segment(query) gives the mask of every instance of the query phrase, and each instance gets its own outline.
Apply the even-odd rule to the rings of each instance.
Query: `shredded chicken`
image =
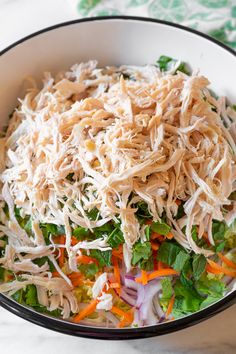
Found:
[[[70,271],[77,270],[75,259],[81,249],[88,250],[95,248],[106,250],[110,249],[105,237],[89,242],[80,242],[75,246],[71,246],[71,224],[91,229],[120,218],[124,241],[124,262],[129,271],[133,245],[144,233],[136,217],[135,202],[145,201],[155,222],[160,220],[162,213],[166,212],[167,222],[173,227],[173,234],[177,241],[187,249],[210,256],[212,251],[199,248],[191,237],[192,225],[197,225],[201,233],[209,231],[212,219],[223,220],[223,206],[232,204],[228,197],[235,190],[236,112],[226,110],[224,99],[214,99],[207,89],[209,82],[205,77],[198,75],[188,76],[180,72],[163,74],[154,66],[113,68],[97,69],[95,60],[72,67],[70,71],[53,79],[49,73],[45,75],[42,89],[31,88],[15,111],[1,145],[1,170],[0,179],[2,183],[1,199],[7,203],[9,210],[9,220],[1,213],[0,231],[10,237],[5,256],[0,261],[3,266],[14,271],[28,272],[33,275],[22,274],[23,280],[0,285],[0,291],[9,293],[31,283],[36,285],[41,303],[52,309],[62,307],[64,317],[69,317],[70,311],[75,313],[77,309],[69,278],[62,272],[64,278],[51,278],[47,262],[42,268],[32,262],[33,257],[47,255],[60,272],[52,247],[46,246],[39,226],[40,222],[64,225],[66,233],[66,249],[68,253]],[[19,225],[14,215],[14,206],[20,208],[22,213],[31,217],[34,237],[29,237]],[[185,217],[176,220],[178,201],[184,202]],[[108,309],[113,302],[103,293],[99,307]],[[94,208],[99,209],[99,217],[94,221],[89,218],[87,213]],[[132,76],[126,81],[121,73]],[[181,230],[186,225],[186,236]],[[52,297],[45,296],[49,289]],[[211,235],[210,242],[215,243]]]

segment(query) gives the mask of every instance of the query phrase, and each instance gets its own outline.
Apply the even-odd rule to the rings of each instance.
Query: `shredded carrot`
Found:
[[[168,317],[171,313],[173,309],[175,299],[175,295],[173,295],[170,300],[168,305],[166,313],[166,317]]]
[[[150,220],[146,220],[145,223],[146,225],[150,225],[154,222],[153,221],[149,219]]]
[[[118,324],[117,326],[118,328],[122,328],[129,325],[133,322],[133,309],[132,309],[128,311],[129,315],[130,313],[131,315],[128,321],[127,318],[123,318]]]
[[[155,232],[152,232],[151,235],[151,239],[154,240],[158,240],[159,242],[163,242],[165,238],[163,238],[165,237]]]
[[[132,322],[133,318],[133,314],[130,311],[126,312],[125,312],[119,308],[115,306],[112,306],[111,311],[112,313],[117,315],[121,317],[122,319],[126,319],[126,321],[131,322]]]
[[[94,258],[89,256],[83,255],[81,255],[76,258],[78,263],[85,264],[95,263],[95,264],[99,265],[98,261],[96,261],[98,260]]]
[[[112,259],[114,270],[114,274],[115,282],[119,284],[119,288],[117,288],[117,291],[120,296],[121,279],[120,281],[120,271],[117,257],[114,257],[113,255]]]
[[[174,236],[173,235],[170,231],[166,236],[167,239],[173,239]]]
[[[207,261],[212,268],[216,270],[221,271],[221,273],[223,273],[232,277],[236,277],[236,271],[232,271],[228,269],[221,266],[213,261],[209,259]]]
[[[114,289],[120,288],[120,284],[116,282],[112,282],[109,284],[110,288],[116,288]]]
[[[123,260],[123,246],[121,245],[119,245],[119,247],[115,249],[112,249],[112,255],[118,258],[118,259]]]
[[[222,262],[226,264],[227,266],[236,270],[236,263],[235,263],[222,254],[220,253],[217,254],[219,258],[220,258]]]
[[[148,275],[146,271],[145,270],[141,270],[141,272],[142,284],[145,285],[148,283]]]
[[[62,268],[65,262],[65,248],[60,248],[60,254],[58,260],[58,261],[60,268]],[[58,236],[54,238],[54,242],[59,244],[64,245],[65,243],[65,235],[62,235]]]
[[[53,271],[55,272],[52,272],[52,277],[60,277],[60,275],[57,271]]]
[[[181,201],[178,199],[177,198],[175,202],[178,206],[181,205]]]
[[[83,278],[81,274],[76,272],[72,272],[72,273],[68,275],[69,280],[70,279],[73,286],[76,287],[83,284]]]
[[[175,270],[170,268],[165,268],[160,270],[154,271],[151,273],[147,275],[148,281],[150,281],[158,277],[166,276],[171,275],[176,275],[180,274]],[[135,281],[139,283],[142,283],[142,277],[138,277],[140,278],[136,278]]]
[[[152,241],[151,244],[151,246],[152,250],[157,251],[159,249],[160,245],[157,243]]]
[[[216,274],[219,275],[217,274],[222,274],[222,272],[218,270],[213,268],[208,264],[207,263],[206,270],[208,273]]]
[[[72,236],[71,239],[71,245],[73,246],[77,244],[79,241],[75,238],[77,237]]]
[[[96,299],[92,300],[90,304],[79,312],[80,313],[73,318],[73,322],[77,323],[84,319],[86,317],[93,313],[96,309],[96,308],[98,301],[99,300]]]

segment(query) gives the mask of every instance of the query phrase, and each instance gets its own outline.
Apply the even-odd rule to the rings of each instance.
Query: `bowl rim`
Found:
[[[162,335],[177,331],[191,326],[205,320],[231,306],[236,302],[236,290],[234,290],[220,300],[208,307],[195,313],[191,314],[179,319],[170,322],[162,323],[146,327],[118,329],[110,328],[92,327],[88,327],[52,317],[36,312],[32,309],[16,302],[3,294],[0,294],[0,306],[14,314],[37,325],[62,333],[70,335],[96,339],[118,340],[127,339],[138,339]],[[178,24],[152,18],[148,18],[137,16],[124,16],[106,16],[85,18],[62,22],[42,29],[26,36],[16,41],[0,51],[0,57],[19,45],[29,40],[42,34],[59,28],[86,22],[119,20],[145,22],[164,25],[192,33],[199,37],[199,36],[212,42],[225,50],[236,58],[236,52],[231,48],[206,34],[185,26]]]

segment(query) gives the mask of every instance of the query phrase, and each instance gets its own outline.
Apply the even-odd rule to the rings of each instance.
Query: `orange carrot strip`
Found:
[[[176,200],[175,202],[178,206],[181,205],[181,200],[177,199]]]
[[[158,243],[152,242],[151,241],[151,246],[152,250],[157,251],[159,249],[160,245]]]
[[[231,268],[235,269],[236,271],[236,263],[235,263],[222,254],[220,253],[217,254],[218,256],[222,261],[224,263]]]
[[[132,322],[133,318],[133,314],[128,311],[129,312],[125,312],[117,307],[113,306],[112,307],[110,311],[114,314],[118,315],[119,316],[123,319],[125,319],[129,322]]]
[[[145,223],[146,225],[150,225],[154,222],[153,221],[149,219],[150,220],[146,220]]]
[[[84,319],[86,317],[93,313],[96,309],[96,308],[98,301],[99,300],[96,299],[92,300],[90,304],[79,312],[80,313],[73,318],[73,322],[77,323]]]
[[[148,283],[148,276],[146,271],[145,270],[141,270],[141,272],[142,284],[145,285]]]
[[[208,264],[207,263],[206,270],[208,273],[217,274],[221,274],[223,273],[219,270],[213,268]]]
[[[208,259],[207,261],[212,268],[218,270],[219,272],[220,270],[222,274],[223,273],[232,277],[235,277],[236,279],[236,271],[232,271],[219,265],[213,261]]]
[[[155,232],[152,232],[151,235],[151,239],[154,240],[158,240],[159,242],[163,242],[165,238],[163,238],[165,237]]]
[[[115,282],[119,284],[119,289],[118,287],[117,291],[120,296],[121,279],[120,281],[120,271],[119,267],[118,260],[116,257],[112,257],[113,264],[114,270],[114,274]]]
[[[52,277],[60,277],[60,275],[57,271],[53,271],[55,272],[52,272]]]
[[[166,276],[171,275],[178,275],[179,273],[173,269],[169,268],[165,268],[160,270],[154,271],[146,276],[148,277],[148,281],[150,281],[158,277]],[[142,277],[138,277],[140,278],[136,278],[135,281],[139,283],[142,283]]]
[[[114,289],[119,288],[120,288],[120,284],[116,282],[111,282],[110,284],[110,288],[116,288]]]
[[[171,298],[167,308],[166,315],[167,318],[171,313],[173,309],[175,299],[175,295],[174,294]]]
[[[77,237],[72,236],[71,239],[71,245],[73,246],[77,244],[79,241],[75,238]]]
[[[174,237],[172,233],[170,231],[166,236],[167,239],[172,239]]]
[[[76,258],[78,263],[85,264],[87,264],[94,263],[98,265],[99,264],[97,260],[97,259],[94,258],[89,256],[83,255],[81,255]]]

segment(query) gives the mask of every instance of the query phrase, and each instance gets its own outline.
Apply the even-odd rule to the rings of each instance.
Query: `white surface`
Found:
[[[223,313],[201,324],[183,331],[162,337],[143,340],[116,342],[108,342],[71,337],[52,332],[36,326],[16,317],[4,310],[0,308],[0,353],[15,354],[38,354],[47,353],[54,354],[87,353],[106,354],[111,353],[115,354],[126,353],[132,354],[145,353],[182,354],[186,353],[197,354],[221,354],[225,353],[230,354],[236,353],[236,338],[235,334],[236,322],[236,305]],[[66,0],[0,0],[0,50],[23,36],[47,26],[74,18]]]

